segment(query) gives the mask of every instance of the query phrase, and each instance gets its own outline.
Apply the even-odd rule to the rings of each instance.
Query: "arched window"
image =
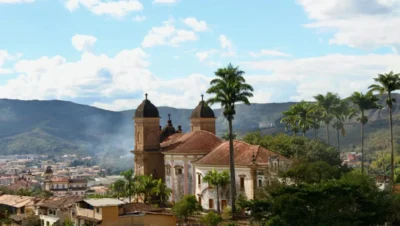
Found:
[[[182,175],[183,173],[183,167],[181,166],[175,166],[175,175]]]

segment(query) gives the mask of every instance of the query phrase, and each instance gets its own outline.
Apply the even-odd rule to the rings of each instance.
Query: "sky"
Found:
[[[356,91],[365,92],[377,74],[400,71],[400,0],[254,0],[250,1],[234,0],[89,0],[0,0],[0,98],[31,100],[66,100],[110,110],[117,111],[136,108],[144,98],[145,92],[155,105],[182,108],[194,108],[200,100],[200,95],[205,93],[216,70],[231,63],[245,71],[245,80],[254,87],[254,97],[249,100],[253,103],[264,103],[312,100],[315,95],[330,91],[345,97]]]

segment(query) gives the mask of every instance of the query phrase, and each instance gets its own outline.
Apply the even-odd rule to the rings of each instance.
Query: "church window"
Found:
[[[240,189],[243,190],[244,190],[245,185],[244,181],[245,183],[245,178],[244,177],[240,177]]]
[[[171,172],[171,166],[167,165],[166,168],[166,175],[169,176],[170,176]]]
[[[261,187],[262,187],[262,180],[260,178],[258,181],[258,186]]]
[[[183,173],[183,167],[179,166],[176,166],[175,169],[175,174],[178,175],[182,175]]]
[[[202,182],[201,179],[201,175],[199,172],[198,177],[198,184],[200,187]]]

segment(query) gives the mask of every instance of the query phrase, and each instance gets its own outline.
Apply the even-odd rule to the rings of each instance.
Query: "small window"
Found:
[[[198,174],[198,185],[200,186],[202,182],[201,179],[201,174]]]
[[[261,187],[262,187],[262,180],[260,178],[258,181],[258,186]]]
[[[201,207],[202,205],[202,197],[200,195],[198,198],[198,202]]]
[[[245,185],[245,182],[244,184],[245,180],[244,181],[245,178],[244,177],[240,177],[240,188],[243,189],[244,189]]]
[[[96,212],[99,213],[100,212],[100,208],[96,208]]]
[[[182,175],[183,174],[183,170],[182,167],[178,166],[176,167],[175,168],[175,174],[178,175]]]
[[[171,166],[167,165],[169,166],[166,166],[166,175],[169,176],[170,176],[171,172]]]
[[[213,199],[209,199],[209,209],[214,209],[214,200]]]

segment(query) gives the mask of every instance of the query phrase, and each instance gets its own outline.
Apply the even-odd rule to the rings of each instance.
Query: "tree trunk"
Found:
[[[231,193],[230,191],[231,199],[231,203],[232,215],[235,220],[236,209],[236,205],[235,200],[236,202],[236,188],[235,175],[234,156],[233,139],[232,118],[229,118],[228,120],[229,128],[228,133],[229,131],[229,143],[230,163],[230,183]]]
[[[220,203],[219,190],[219,186],[216,186],[217,198],[217,211],[219,215],[221,211],[220,210]]]
[[[326,127],[327,139],[327,144],[330,144],[329,128],[329,123],[326,123]]]
[[[394,185],[395,178],[394,177],[394,166],[395,168],[394,159],[394,148],[393,133],[393,129],[392,112],[392,107],[390,103],[389,108],[389,115],[390,133],[391,151],[391,180]],[[390,91],[388,95],[389,101],[391,101],[391,95]]]
[[[361,172],[364,173],[364,125],[365,124],[361,123],[361,155],[362,153],[361,162]]]
[[[337,147],[340,152],[340,136],[339,129],[337,129],[337,135],[336,133],[337,137]]]

